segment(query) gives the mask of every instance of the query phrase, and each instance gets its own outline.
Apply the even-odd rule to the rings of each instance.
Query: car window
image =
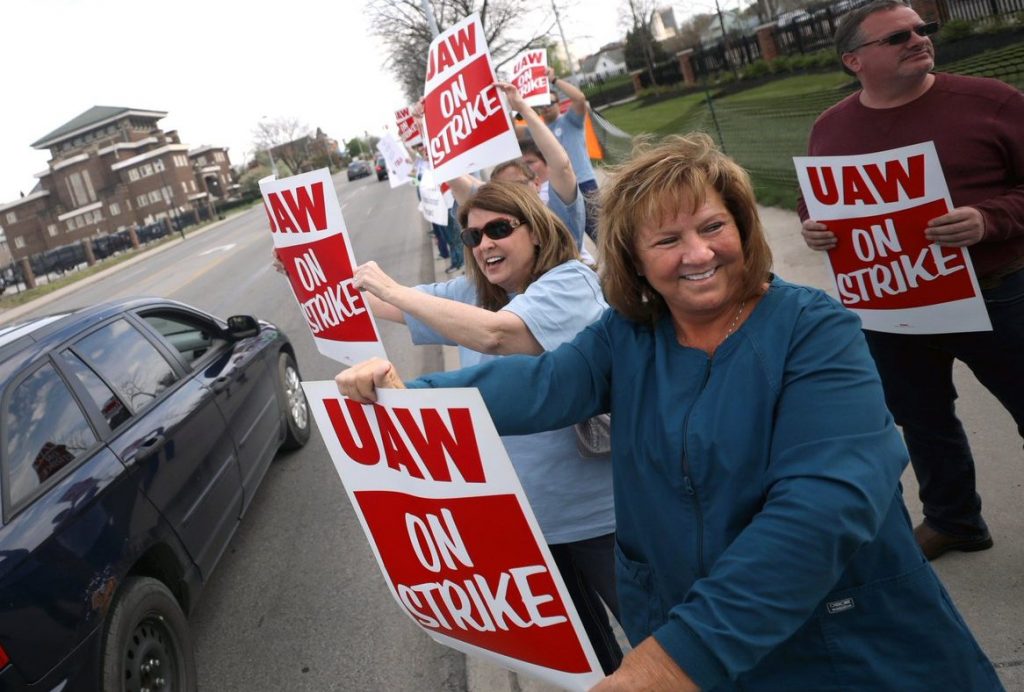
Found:
[[[122,423],[130,419],[131,413],[124,404],[103,380],[76,355],[68,349],[60,353],[63,360],[76,377],[84,386],[93,402],[106,419],[111,429],[115,429]]]
[[[183,315],[164,313],[143,314],[143,319],[167,340],[172,347],[180,354],[188,367],[192,368],[196,362],[208,353],[218,350],[227,344],[227,340],[219,335],[219,330],[211,323],[206,323],[197,318],[190,318]]]
[[[6,439],[3,461],[8,497],[14,507],[30,496],[52,476],[94,445],[98,440],[67,385],[52,364],[46,363],[22,381],[11,394],[4,416]]]
[[[178,379],[170,364],[141,333],[125,320],[119,319],[93,332],[74,344],[74,350],[110,384],[132,412],[138,412]]]

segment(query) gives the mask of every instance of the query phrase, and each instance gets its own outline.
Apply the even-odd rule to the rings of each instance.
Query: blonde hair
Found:
[[[472,197],[459,207],[458,218],[460,225],[464,228],[468,227],[469,212],[475,209],[508,215],[529,226],[538,244],[535,248],[534,259],[526,286],[551,269],[572,259],[578,259],[579,255],[575,241],[565,224],[546,207],[533,187],[516,182],[491,181],[479,188]],[[475,284],[479,306],[495,312],[509,302],[507,292],[487,279],[477,264],[472,252],[466,251],[467,276]]]
[[[717,149],[712,139],[702,132],[684,136],[670,136],[655,146],[643,141],[637,146],[630,161],[614,170],[610,179],[602,185],[598,240],[602,269],[602,285],[607,302],[625,317],[638,323],[653,323],[668,311],[665,301],[637,271],[636,240],[640,228],[675,216],[683,210],[683,204],[692,205],[692,211],[700,207],[709,188],[717,191],[736,222],[742,242],[744,262],[744,274],[737,299],[746,299],[758,294],[770,275],[772,257],[757,210],[755,198],[749,176],[738,164]]]

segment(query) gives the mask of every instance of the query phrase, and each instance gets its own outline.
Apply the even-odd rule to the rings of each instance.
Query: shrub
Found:
[[[793,56],[782,55],[775,58],[769,65],[770,69],[773,74],[780,74],[792,71],[793,67]]]
[[[971,35],[974,30],[973,24],[969,20],[954,19],[945,23],[941,28],[938,35],[939,39],[944,42],[950,42],[962,39]]]
[[[747,65],[741,70],[741,77],[744,79],[756,79],[770,74],[772,70],[768,63],[764,59],[760,59]]]

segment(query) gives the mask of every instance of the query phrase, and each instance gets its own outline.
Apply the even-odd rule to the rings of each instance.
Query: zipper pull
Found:
[[[689,476],[685,474],[684,479],[686,493],[691,496],[695,494],[695,492]]]

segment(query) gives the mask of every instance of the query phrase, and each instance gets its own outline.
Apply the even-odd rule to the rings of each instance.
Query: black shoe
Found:
[[[914,535],[916,540],[927,560],[931,561],[950,551],[973,552],[990,549],[993,545],[993,540],[987,531],[981,535],[970,537],[959,537],[939,532],[922,522],[914,530]]]

